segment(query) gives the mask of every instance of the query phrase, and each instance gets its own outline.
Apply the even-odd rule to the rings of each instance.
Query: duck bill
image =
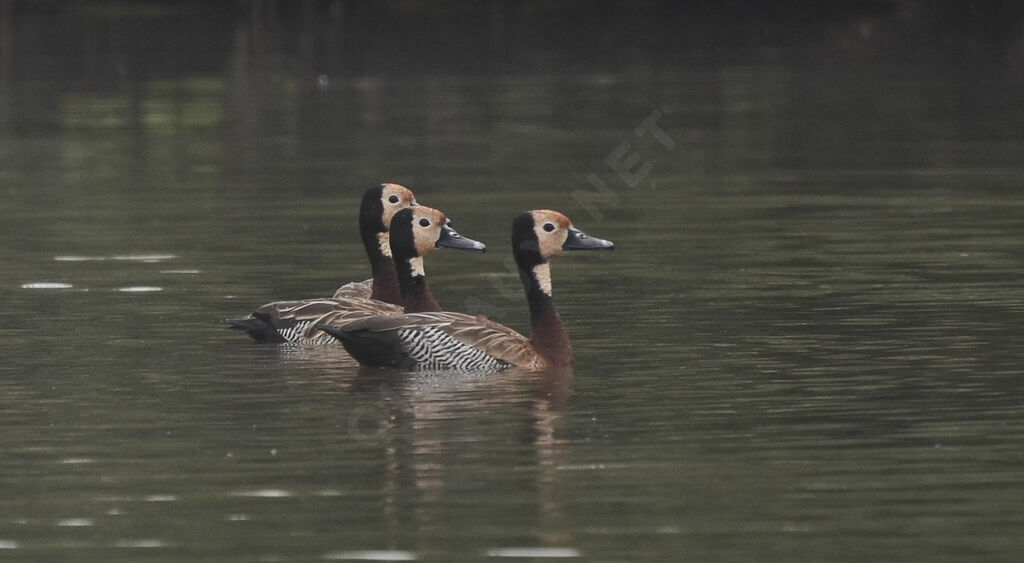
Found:
[[[575,227],[570,227],[568,236],[562,247],[565,250],[614,250],[614,244],[610,241],[590,236]]]
[[[437,247],[441,247],[462,250],[485,251],[486,247],[483,243],[464,237],[446,224],[441,230],[441,234],[436,244]]]

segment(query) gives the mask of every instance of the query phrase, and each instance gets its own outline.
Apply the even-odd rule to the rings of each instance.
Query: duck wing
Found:
[[[335,299],[370,299],[373,287],[373,279],[372,278],[359,282],[350,282],[338,288],[331,298]]]
[[[397,315],[403,312],[400,307],[386,303],[365,298],[350,298],[344,299],[322,298],[296,301],[286,301],[269,303],[260,307],[248,317],[241,319],[231,319],[227,321],[232,327],[244,330],[256,340],[262,342],[318,344],[333,344],[335,340],[322,332],[320,326],[341,324],[365,317],[381,315]]]
[[[365,365],[424,370],[491,371],[513,366],[528,368],[543,367],[543,362],[527,338],[512,329],[479,316],[448,312],[435,313],[415,313],[391,316],[376,316],[359,318],[343,325],[333,324],[319,326],[321,330],[338,339],[352,356]]]

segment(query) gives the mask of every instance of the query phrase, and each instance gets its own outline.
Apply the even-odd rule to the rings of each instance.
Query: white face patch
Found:
[[[423,264],[423,257],[411,257],[409,261],[413,276],[425,276],[425,272]]]
[[[556,230],[549,233],[545,232],[539,240],[541,254],[545,259],[549,259],[562,253],[562,247],[566,240],[569,232],[563,228],[556,228]]]
[[[571,224],[567,217],[560,213],[549,210],[538,210],[533,213],[535,223],[534,232],[537,238],[540,254],[546,260],[562,253],[562,246],[568,238],[568,228]]]
[[[413,228],[415,229],[414,240],[416,251],[421,257],[435,250],[437,241],[439,237],[440,229],[433,224],[429,228],[424,228],[416,224]]]
[[[389,241],[389,234],[385,232],[386,233],[377,233],[378,243],[379,248],[382,254],[387,257],[392,257]]]
[[[441,228],[446,222],[446,218],[444,214],[437,210],[423,206],[418,206],[413,217],[414,242],[417,253],[422,257],[436,250],[438,241],[441,235]],[[428,226],[423,226],[421,222],[425,220],[429,221]]]
[[[551,282],[550,267],[548,263],[541,263],[534,266],[532,270],[533,276],[542,291],[550,297],[552,294],[552,287]]]
[[[381,219],[385,226],[389,226],[394,214],[403,209],[408,207],[415,201],[415,197],[412,192],[403,186],[396,184],[385,184],[385,188],[382,193],[381,202],[383,207],[383,211]],[[395,201],[392,201],[393,197]]]

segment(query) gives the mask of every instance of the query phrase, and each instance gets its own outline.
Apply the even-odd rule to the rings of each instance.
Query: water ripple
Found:
[[[285,498],[293,496],[293,495],[290,491],[278,489],[261,489],[263,490],[244,491],[232,493],[233,496],[251,497],[258,498]]]
[[[573,548],[539,547],[506,547],[490,549],[485,552],[485,556],[490,557],[517,558],[574,558],[582,556],[579,550]]]
[[[413,552],[390,550],[366,550],[364,551],[354,551],[336,552],[325,554],[323,558],[329,560],[352,560],[375,561],[412,561],[418,558]]]
[[[150,549],[155,548],[168,547],[167,543],[158,539],[127,539],[117,541],[115,545],[119,548],[145,548]]]
[[[143,501],[150,502],[173,502],[178,500],[177,495],[169,494],[155,494],[144,497]]]
[[[31,282],[20,285],[24,289],[70,289],[74,287],[73,284],[61,282]]]
[[[148,253],[141,253],[139,254],[134,254],[114,255],[112,258],[116,260],[137,261],[151,263],[159,262],[169,260],[176,258],[176,255],[172,254]]]
[[[60,520],[55,524],[60,527],[89,527],[94,525],[94,520],[87,518],[72,518]]]

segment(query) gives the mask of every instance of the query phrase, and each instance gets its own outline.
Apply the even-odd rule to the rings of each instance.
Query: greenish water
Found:
[[[1023,552],[1023,368],[1024,125],[1018,80],[998,69],[942,72],[911,66],[845,64],[830,69],[767,57],[760,61],[567,66],[543,60],[498,72],[355,73],[321,78],[299,66],[237,62],[222,72],[127,78],[100,85],[59,77],[23,77],[0,84],[0,185],[6,242],[0,279],[5,305],[0,386],[0,558],[15,560],[254,561],[375,558],[441,560],[578,558],[583,560],[862,561],[1017,560]],[[356,204],[364,189],[384,179],[410,185],[423,203],[445,210],[461,233],[489,244],[486,255],[437,252],[426,261],[434,293],[448,309],[477,312],[524,330],[527,312],[507,255],[510,218],[525,208],[563,210],[582,230],[616,242],[615,253],[564,255],[553,266],[556,299],[577,346],[575,374],[543,380],[515,371],[487,377],[362,372],[341,351],[257,346],[219,323],[268,301],[319,296],[369,274],[356,233]]]

